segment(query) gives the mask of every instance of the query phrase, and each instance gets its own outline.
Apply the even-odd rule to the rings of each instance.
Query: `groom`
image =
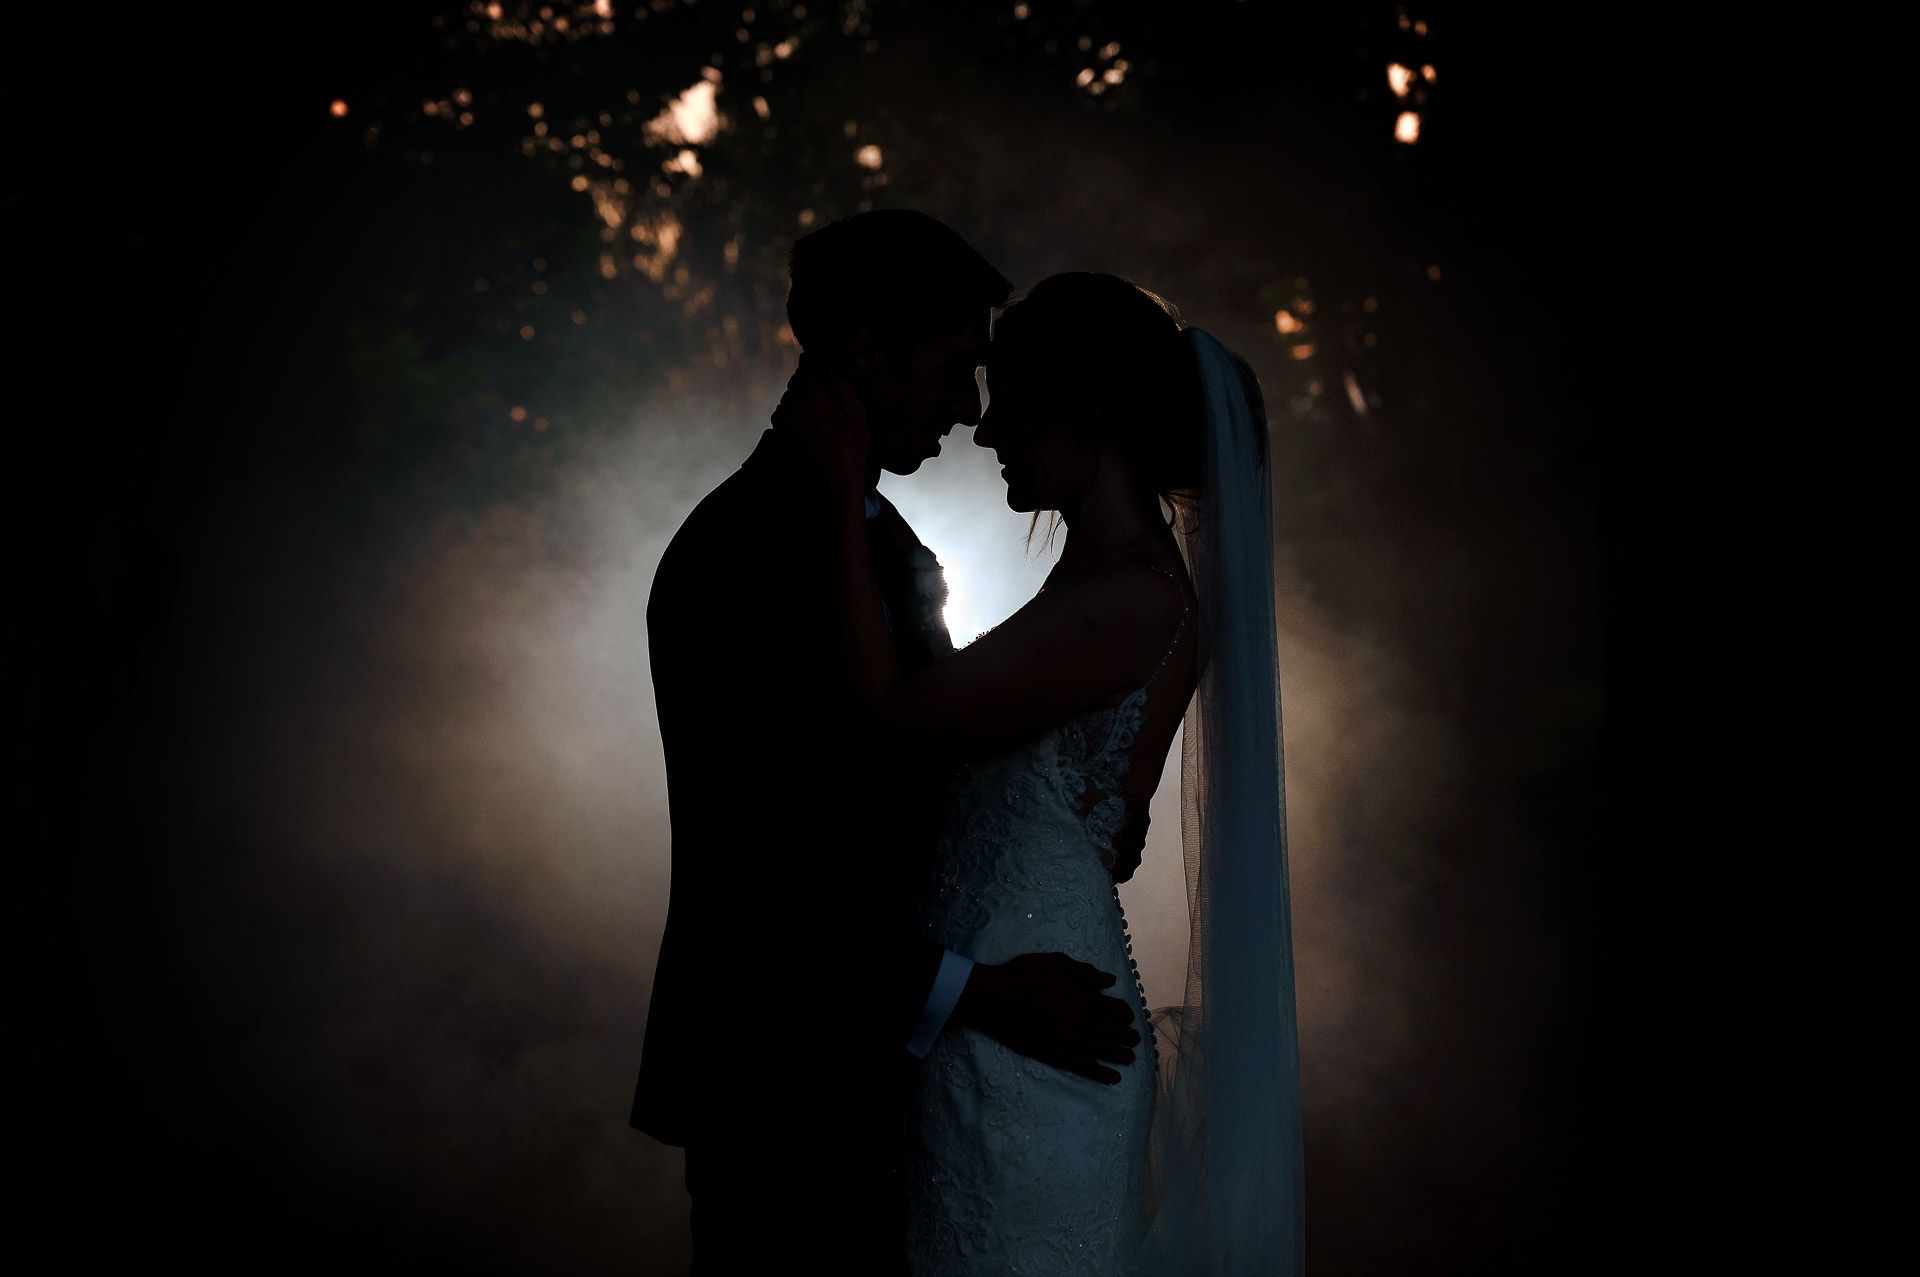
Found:
[[[895,1160],[911,1071],[947,1023],[965,1023],[1028,1056],[1100,1083],[1120,1077],[1099,1061],[1130,1062],[1137,1038],[1126,1003],[1100,992],[1115,979],[1063,954],[1024,954],[1003,964],[974,964],[913,933],[912,918],[932,847],[942,775],[938,761],[863,716],[840,658],[831,495],[802,442],[772,427],[738,470],[699,503],[666,548],[648,603],[647,622],[672,824],[672,887],[630,1125],[685,1150],[697,1273],[773,1271],[820,1262],[849,1273],[902,1272]],[[1010,284],[953,231],[922,213],[882,209],[830,225],[801,239],[792,253],[788,317],[804,356],[848,381],[862,399],[873,437],[867,510],[875,569],[904,675],[950,653],[936,569],[903,517],[872,488],[881,470],[907,475],[935,454],[954,424],[979,422],[976,370],[986,359],[990,315],[1010,294]]]

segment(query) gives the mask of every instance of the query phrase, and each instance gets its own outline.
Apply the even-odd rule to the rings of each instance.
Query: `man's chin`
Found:
[[[892,459],[882,463],[882,470],[900,475],[910,475],[917,471],[925,461],[939,455],[938,446],[931,454]]]

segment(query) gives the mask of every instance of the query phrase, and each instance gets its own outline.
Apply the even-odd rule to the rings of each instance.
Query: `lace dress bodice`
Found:
[[[1145,683],[1113,706],[1085,711],[1010,749],[959,767],[948,788],[931,880],[919,916],[931,940],[983,962],[1001,963],[1022,953],[1060,951],[1127,979],[1110,991],[1130,1002],[1143,1045],[1117,1085],[1099,1083],[1023,1057],[969,1027],[951,1026],[935,1041],[918,1078],[915,1138],[907,1170],[909,1252],[917,1273],[1117,1273],[1126,1271],[1141,1225],[1142,1185],[1158,1055],[1112,869],[1115,837],[1127,819],[1127,801],[1119,791],[1145,718],[1148,691],[1182,640],[1190,611],[1182,588],[1183,615],[1164,657]]]

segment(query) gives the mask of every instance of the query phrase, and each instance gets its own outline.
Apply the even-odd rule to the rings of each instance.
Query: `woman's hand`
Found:
[[[841,495],[865,496],[869,463],[870,433],[864,409],[853,386],[804,352],[771,421],[775,428],[790,432],[804,442],[834,490]]]

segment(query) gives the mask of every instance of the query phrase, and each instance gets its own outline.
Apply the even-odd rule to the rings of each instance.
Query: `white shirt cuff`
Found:
[[[907,1050],[917,1058],[924,1058],[954,1009],[974,965],[973,960],[948,949],[943,954],[940,966],[931,987],[919,1025],[907,1045]]]

